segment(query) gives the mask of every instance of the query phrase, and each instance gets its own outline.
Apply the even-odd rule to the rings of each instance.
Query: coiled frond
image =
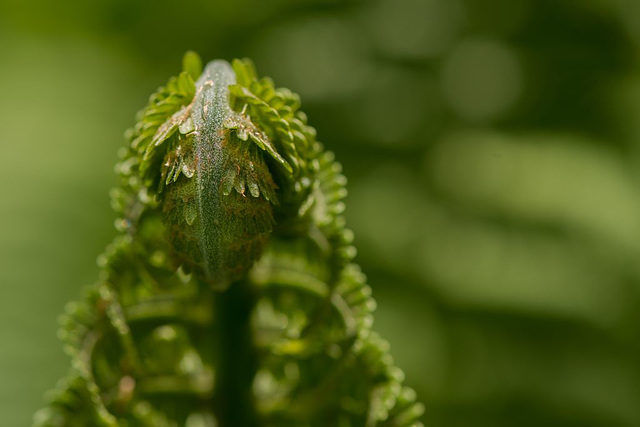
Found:
[[[388,343],[372,331],[375,304],[363,273],[353,261],[356,251],[344,217],[346,179],[332,152],[325,151],[301,109],[300,97],[287,89],[276,88],[270,79],[258,77],[250,60],[214,61],[203,70],[198,57],[187,54],[183,72],[151,96],[149,103],[138,115],[117,169],[122,185],[112,193],[113,206],[120,215],[116,225],[120,234],[99,259],[101,277],[80,302],[69,304],[61,322],[61,338],[72,361],[72,372],[50,397],[50,405],[35,416],[35,426],[203,426],[357,426],[418,427],[424,407],[415,401],[414,391],[402,385],[404,374],[392,363]]]

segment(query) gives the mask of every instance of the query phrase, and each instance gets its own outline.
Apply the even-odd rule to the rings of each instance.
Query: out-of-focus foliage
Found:
[[[251,56],[263,74],[301,94],[303,105],[326,146],[336,152],[350,181],[347,218],[354,230],[361,263],[379,303],[374,327],[392,341],[395,359],[426,406],[426,426],[634,426],[640,424],[640,315],[640,183],[636,172],[640,157],[640,66],[640,7],[635,0],[359,0],[90,1],[0,0],[0,147],[2,151],[0,229],[0,411],[4,425],[25,425],[42,402],[41,393],[64,373],[68,362],[57,344],[55,319],[66,301],[78,296],[80,287],[95,280],[94,259],[113,235],[107,190],[116,182],[112,169],[124,130],[152,91],[177,69],[183,51],[197,49],[205,59]]]

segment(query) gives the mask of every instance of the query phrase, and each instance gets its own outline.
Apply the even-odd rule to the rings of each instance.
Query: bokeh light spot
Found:
[[[442,107],[437,92],[436,83],[427,78],[397,69],[387,69],[379,72],[364,95],[360,106],[355,114],[358,131],[366,141],[384,145],[395,146],[424,145],[424,134],[432,134],[442,112]]]
[[[444,96],[452,110],[464,119],[475,121],[488,121],[498,118],[508,112],[520,98],[523,88],[523,71],[515,52],[502,42],[486,39],[468,39],[456,47],[446,59],[442,69],[442,80]]]
[[[348,96],[364,88],[371,75],[372,70],[368,57],[368,42],[362,36],[356,25],[349,20],[330,17],[323,17],[289,23],[273,28],[266,32],[258,43],[253,56],[262,72],[273,77],[275,81],[296,91],[308,102],[327,100]]]
[[[393,55],[412,57],[434,57],[444,52],[454,41],[460,29],[464,10],[459,1],[455,0],[378,0],[374,5],[369,16],[369,22],[377,46],[386,53]]]

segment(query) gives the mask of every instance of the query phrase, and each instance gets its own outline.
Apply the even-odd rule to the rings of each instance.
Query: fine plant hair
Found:
[[[414,390],[402,385],[403,372],[393,365],[387,343],[371,330],[375,305],[361,269],[354,262],[353,233],[344,226],[346,180],[332,153],[324,149],[300,108],[300,97],[286,88],[275,88],[271,78],[258,78],[250,60],[212,61],[204,69],[197,55],[189,51],[183,61],[183,71],[154,93],[130,130],[117,167],[121,185],[112,191],[112,204],[119,217],[116,223],[118,235],[99,259],[99,281],[87,289],[81,301],[67,305],[59,333],[73,364],[69,373],[49,395],[49,404],[34,415],[34,426],[150,426],[225,427],[238,426],[419,426],[424,405],[416,403]]]

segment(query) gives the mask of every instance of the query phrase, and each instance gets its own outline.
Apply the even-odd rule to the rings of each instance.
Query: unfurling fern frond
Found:
[[[120,234],[98,261],[102,270],[99,282],[90,288],[82,302],[69,305],[62,322],[61,336],[72,359],[72,371],[51,396],[50,405],[35,415],[35,426],[418,426],[423,409],[412,390],[402,385],[403,373],[393,365],[386,342],[371,331],[375,304],[362,272],[354,262],[353,233],[346,228],[343,215],[346,180],[332,153],[324,150],[300,108],[300,98],[289,90],[276,88],[270,78],[259,79],[249,60],[213,61],[203,69],[196,55],[186,55],[183,72],[151,96],[149,103],[138,115],[138,124],[127,133],[129,142],[117,167],[122,183],[112,194],[113,204],[120,217],[116,224]]]

